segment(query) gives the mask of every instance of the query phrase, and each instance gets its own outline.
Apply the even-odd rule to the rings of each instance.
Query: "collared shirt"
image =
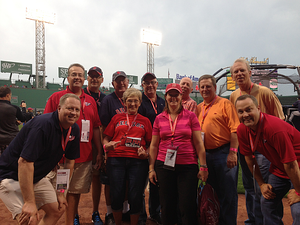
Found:
[[[82,130],[82,120],[87,119],[85,120],[90,120],[90,125],[89,142],[80,142],[80,158],[76,159],[75,163],[87,162],[92,160],[92,143],[91,141],[93,137],[93,128],[97,128],[102,125],[101,124],[98,114],[98,112],[96,104],[93,98],[90,96],[84,93],[83,88],[82,91],[80,98],[82,107],[81,106],[80,116],[76,123],[79,125],[80,130]],[[73,93],[69,88],[67,85],[67,89],[62,91],[56,92],[51,95],[47,102],[44,113],[47,113],[52,112],[56,110],[58,106],[60,98],[64,95],[68,93]]]
[[[157,115],[158,115],[162,112],[165,106],[165,102],[164,99],[163,99],[157,95],[156,96],[157,100],[156,101],[156,112],[155,111],[152,104],[150,99],[143,93],[142,96],[142,102],[138,110],[138,113],[148,118],[153,126],[154,121]],[[155,113],[157,112],[157,114]]]
[[[195,113],[197,116],[197,105],[196,101],[195,101],[191,98],[190,97],[186,100],[182,100],[182,106],[186,109],[190,111]]]
[[[251,90],[250,95],[254,96],[257,100],[260,107],[261,112],[269,114],[277,117],[283,120],[285,119],[281,103],[280,102],[276,95],[268,88],[263,86],[258,85],[254,83],[254,84]],[[238,89],[231,93],[229,101],[230,100],[234,105],[236,100],[240,95],[250,94],[249,93],[242,91],[241,91],[239,87]]]
[[[7,178],[18,180],[18,159],[21,157],[30,162],[34,162],[34,184],[44,177],[55,167],[65,153],[66,158],[72,160],[77,158],[80,156],[79,151],[80,131],[78,125],[73,124],[69,140],[64,153],[61,141],[62,135],[62,131],[59,125],[58,113],[56,110],[55,112],[41,115],[34,118],[24,125],[16,137],[4,151],[0,158],[0,180]],[[65,138],[67,130],[63,132]]]
[[[289,179],[288,175],[287,175],[283,164],[291,162],[297,160],[300,167],[300,132],[293,127],[289,124],[274,116],[263,113],[263,120],[261,132],[259,137],[257,146],[255,150],[256,150],[265,156],[271,163],[269,171],[273,174],[282,178]],[[239,144],[240,151],[242,155],[249,156],[253,154],[250,144],[249,133],[254,142],[258,133],[247,127],[242,123],[241,123],[237,129],[237,133]]]
[[[229,143],[231,139],[231,133],[237,132],[237,128],[240,123],[237,114],[236,110],[233,104],[228,100],[222,97],[218,97],[212,106],[205,106],[204,102],[200,103],[197,107],[198,114],[198,118],[201,128],[204,133],[204,143],[205,149],[214,149],[220,147],[225,144]],[[204,112],[202,111],[204,107]],[[202,115],[206,115],[205,117]]]

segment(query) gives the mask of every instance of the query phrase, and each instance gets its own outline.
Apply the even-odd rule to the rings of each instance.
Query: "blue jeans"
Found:
[[[123,202],[125,198],[126,186],[126,180],[128,183],[128,201],[130,205],[130,214],[138,214],[141,212],[143,203],[143,195],[145,183],[146,178],[148,174],[148,164],[147,160],[131,158],[123,157],[109,157],[107,160],[107,171],[109,178],[110,184],[111,206],[114,211],[121,211],[123,207]]]
[[[288,179],[281,178],[273,174],[270,174],[268,183],[272,185],[273,189],[273,191],[276,195],[277,196],[273,199],[267,200],[262,196],[261,200],[262,212],[264,216],[264,224],[269,225],[278,225],[282,224],[283,225],[282,219],[283,215],[283,208],[282,199],[289,190],[291,187],[293,190],[293,186],[291,185],[291,181]],[[296,203],[291,206],[291,211],[293,219],[293,225],[297,225],[300,224],[300,202]]]
[[[263,223],[263,213],[262,215],[260,200],[262,195],[261,194],[260,188],[256,180],[254,180],[252,175],[245,160],[245,156],[240,154],[240,163],[242,170],[242,179],[245,190],[246,206],[248,217],[248,218],[245,222],[245,224],[258,225],[262,225]],[[255,154],[256,160],[259,166],[260,171],[265,182],[268,182],[268,178],[270,174],[269,169],[270,165],[270,162],[260,153],[256,151]],[[255,187],[254,189],[254,185],[255,183]]]
[[[209,174],[207,182],[213,187],[216,192],[220,202],[220,212],[219,225],[232,225],[236,224],[237,220],[237,216],[238,196],[237,192],[238,172],[238,165],[230,170],[227,166],[227,158],[229,151],[230,145],[226,144],[216,149],[211,150],[207,150],[206,154],[206,158]]]

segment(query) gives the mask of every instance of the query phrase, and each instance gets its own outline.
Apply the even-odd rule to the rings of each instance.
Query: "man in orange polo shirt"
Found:
[[[206,158],[209,174],[207,182],[213,187],[217,194],[220,202],[220,212],[219,225],[229,225],[236,224],[237,214],[238,195],[237,194],[238,168],[238,160],[237,155],[238,141],[236,132],[239,124],[239,120],[234,105],[229,100],[220,97],[216,95],[216,79],[210,75],[202,75],[199,80],[199,90],[204,100],[204,101],[197,106],[198,115],[198,119],[201,127],[202,135],[206,151]]]

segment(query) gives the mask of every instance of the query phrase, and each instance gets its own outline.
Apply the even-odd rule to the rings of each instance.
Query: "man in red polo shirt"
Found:
[[[99,126],[101,125],[96,104],[92,97],[84,93],[82,88],[85,77],[84,67],[79,64],[71,64],[68,69],[68,78],[69,85],[66,90],[57,92],[51,95],[47,102],[44,113],[54,112],[57,109],[60,97],[68,93],[73,93],[80,98],[82,107],[81,108],[80,116],[77,122],[79,126],[81,134],[80,149],[80,158],[75,160],[75,164],[73,174],[70,182],[70,186],[67,195],[68,207],[66,211],[66,224],[71,225],[75,223],[79,224],[78,207],[81,192],[82,193],[89,193],[92,177],[92,140],[98,150],[97,161],[97,168],[99,169],[103,160]]]
[[[263,217],[263,224],[282,224],[283,210],[282,199],[289,190],[288,199],[291,210],[294,225],[300,224],[300,171],[299,167],[300,163],[300,132],[289,124],[276,117],[261,112],[256,98],[251,95],[243,95],[238,97],[235,104],[240,122],[241,122],[237,130],[238,142],[239,140],[240,153],[244,155],[247,164],[251,172],[259,185],[262,194],[261,201],[261,206]],[[263,155],[271,162],[270,169],[270,174],[267,181],[264,180],[256,159],[255,151],[259,151]]]

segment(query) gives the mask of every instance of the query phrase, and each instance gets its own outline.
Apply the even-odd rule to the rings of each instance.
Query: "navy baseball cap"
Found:
[[[88,75],[93,78],[101,76],[99,77],[103,77],[103,73],[101,69],[99,67],[95,66],[93,67],[91,67],[88,72]]]
[[[114,73],[112,77],[112,81],[115,81],[118,77],[122,76],[126,78],[127,78],[127,76],[125,72],[121,71],[118,71]]]

